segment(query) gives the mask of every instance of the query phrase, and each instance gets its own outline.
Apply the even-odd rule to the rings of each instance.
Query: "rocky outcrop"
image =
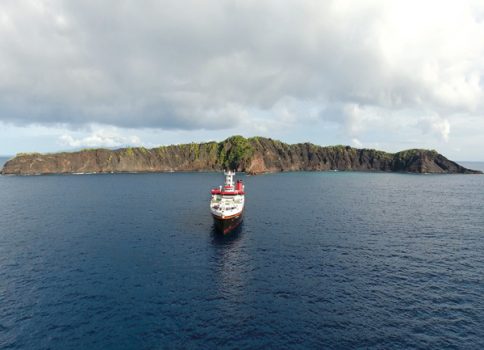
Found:
[[[467,169],[449,160],[435,151],[416,149],[399,152],[394,154],[370,149],[358,149],[347,146],[337,146],[323,147],[308,143],[295,144],[291,145],[267,138],[255,137],[247,139],[240,136],[233,136],[219,143],[215,142],[166,146],[149,149],[139,147],[114,150],[102,149],[92,149],[66,153],[44,154],[37,153],[19,154],[4,165],[1,173],[5,175],[10,174],[23,175],[46,174],[87,173],[201,171],[219,171],[225,168],[230,168],[255,174],[269,172],[292,171],[325,171],[330,170],[353,171],[386,171],[420,173],[450,173],[473,174],[482,172]]]

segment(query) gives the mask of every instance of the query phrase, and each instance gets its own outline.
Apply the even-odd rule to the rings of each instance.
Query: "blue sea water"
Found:
[[[133,174],[66,176],[0,177],[0,349],[234,349],[294,349],[317,348],[340,349],[480,349],[484,348],[484,175],[423,175],[335,172],[308,172],[249,176],[241,175],[247,190],[245,218],[241,227],[226,238],[214,233],[208,206],[210,188],[221,183],[223,176],[211,173]]]

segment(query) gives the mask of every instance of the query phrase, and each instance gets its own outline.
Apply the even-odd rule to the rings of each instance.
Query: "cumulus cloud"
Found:
[[[59,138],[60,143],[65,146],[77,148],[84,147],[118,147],[128,145],[133,145],[137,146],[142,144],[142,143],[139,137],[134,135],[129,136],[125,136],[114,130],[99,129],[94,131],[89,135],[83,137],[77,138],[68,133],[62,134]]]
[[[88,1],[72,2],[56,0],[24,1],[4,0],[0,5],[0,120],[20,124],[55,124],[78,125],[94,123],[133,128],[198,129],[224,129],[249,123],[258,124],[260,129],[269,130],[277,123],[286,127],[319,114],[322,121],[339,124],[352,139],[377,128],[396,131],[402,124],[419,127],[447,140],[449,136],[451,118],[484,115],[484,40],[484,5],[477,1],[337,1],[194,1]],[[428,114],[440,116],[428,124]]]
[[[356,138],[353,138],[352,141],[352,145],[357,148],[362,148],[363,146],[362,142]]]
[[[444,141],[448,142],[449,140],[450,128],[450,124],[448,120],[444,119],[445,120],[439,120],[438,122],[433,124],[433,130],[435,131],[441,136]]]
[[[449,121],[447,119],[443,119],[436,116],[431,116],[433,117],[422,118],[419,123],[424,133],[429,134],[434,134],[442,140],[448,143],[451,129]]]

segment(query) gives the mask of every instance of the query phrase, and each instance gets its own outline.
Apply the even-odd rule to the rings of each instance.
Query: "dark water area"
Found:
[[[380,349],[483,349],[484,343],[484,175],[417,175],[376,173],[317,172],[311,173],[287,173],[259,176],[240,176],[247,184],[246,212],[242,226],[230,236],[222,237],[215,233],[209,211],[209,189],[224,180],[220,174],[132,174],[72,176],[0,177],[0,349],[154,349],[177,348],[301,349],[310,348],[347,349],[365,348]]]

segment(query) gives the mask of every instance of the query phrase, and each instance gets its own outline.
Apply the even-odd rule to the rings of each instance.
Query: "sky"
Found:
[[[94,147],[154,146],[191,142],[220,141],[232,135],[265,136],[291,143],[310,142],[321,145],[343,144],[363,148],[375,148],[391,152],[412,148],[434,148],[451,159],[484,161],[484,1],[382,0],[342,1],[300,0],[232,0],[117,1],[1,0],[0,5],[0,155],[13,155],[19,152],[52,152]]]

